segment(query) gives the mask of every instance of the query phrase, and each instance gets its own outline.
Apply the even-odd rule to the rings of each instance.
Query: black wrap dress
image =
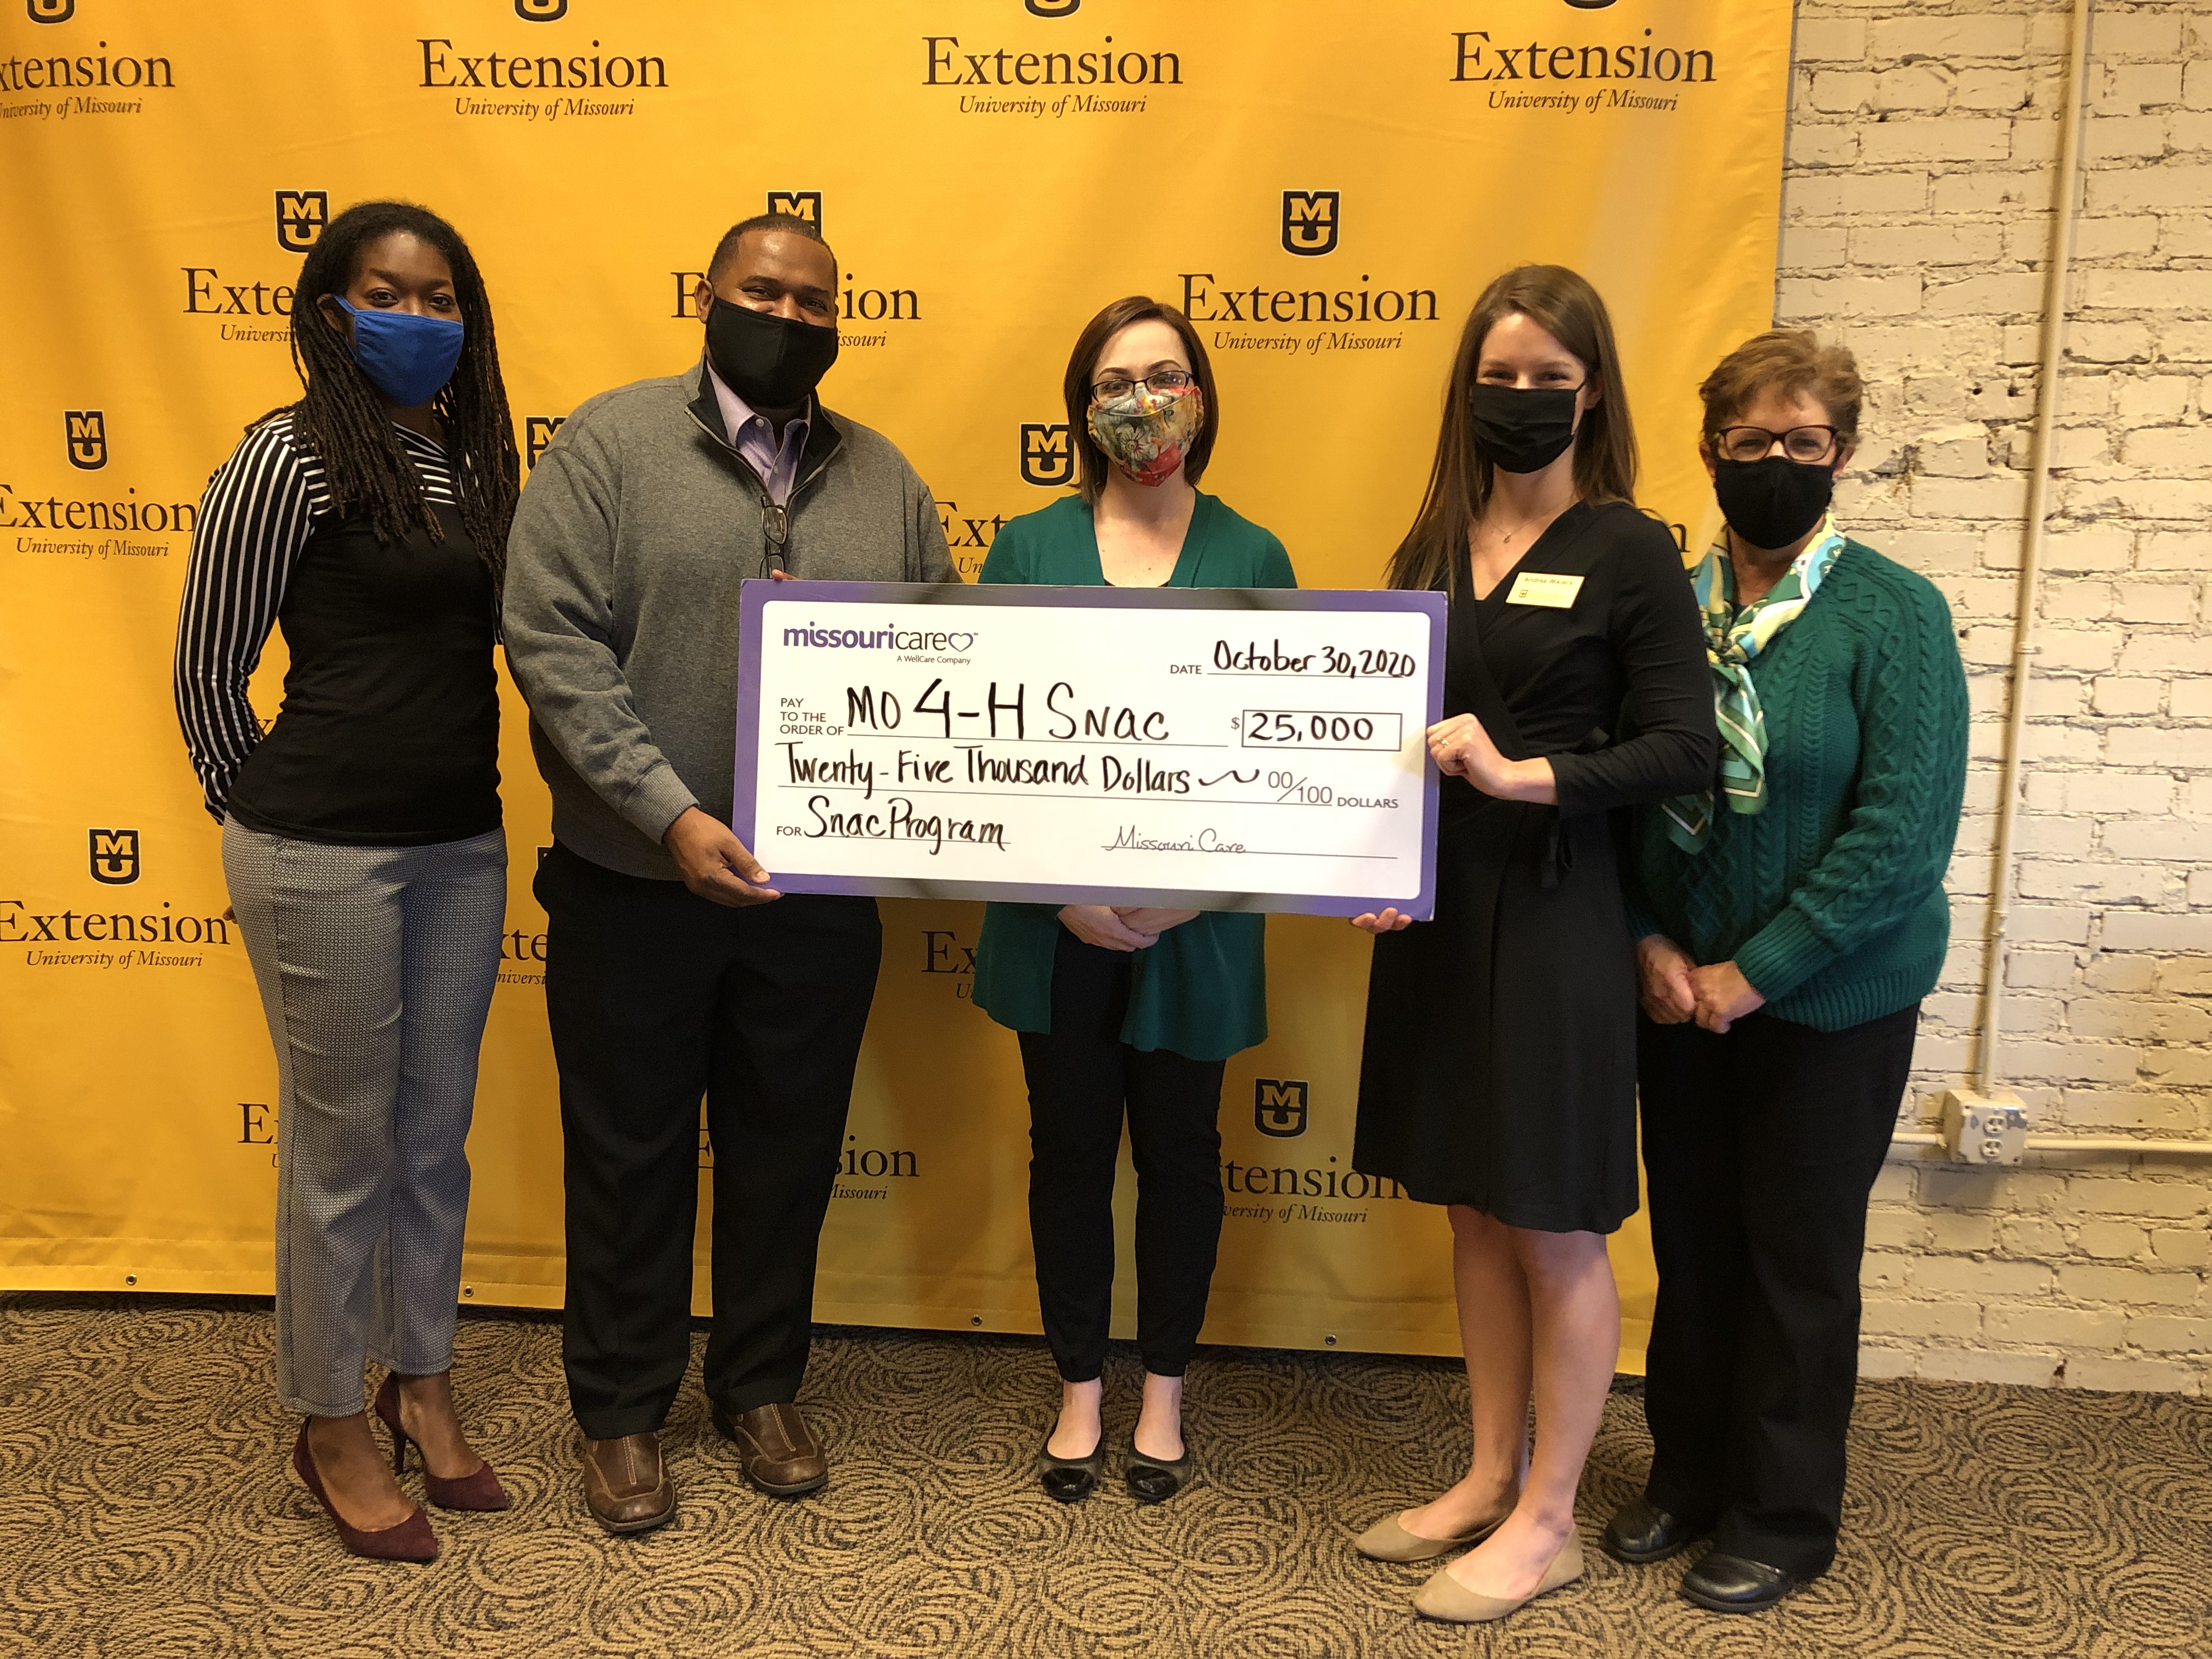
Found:
[[[1717,764],[1714,705],[1698,611],[1679,552],[1666,527],[1627,503],[1577,504],[1554,521],[1492,592],[1475,600],[1463,552],[1448,629],[1444,715],[1474,712],[1508,759],[1552,758],[1559,805],[1499,801],[1454,776],[1442,781],[1434,919],[1376,939],[1370,975],[1353,1164],[1362,1172],[1394,1180],[1418,1201],[1472,1206],[1508,1224],[1537,1231],[1613,1232],[1637,1208],[1634,960],[1619,878],[1612,811],[1709,787]],[[1566,604],[1564,583],[1522,583],[1524,572],[1582,579]]]

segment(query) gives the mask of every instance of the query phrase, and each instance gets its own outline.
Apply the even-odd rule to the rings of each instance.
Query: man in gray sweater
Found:
[[[676,1504],[657,1437],[687,1367],[700,1097],[714,1147],[713,1306],[704,1379],[716,1427],[736,1443],[749,1480],[780,1496],[810,1491],[827,1480],[826,1455],[793,1403],[808,1356],[817,1247],[842,1146],[850,1088],[880,959],[880,927],[872,899],[775,893],[771,878],[732,830],[740,581],[749,577],[926,581],[957,580],[931,493],[883,436],[821,406],[812,389],[836,355],[836,263],[811,223],[771,214],[737,225],[723,238],[694,297],[708,349],[691,372],[619,387],[586,402],[562,425],[524,490],[509,543],[503,614],[509,663],[531,708],[532,748],[552,793],[554,840],[534,884],[549,916],[546,988],[564,1131],[567,1273],[563,1355],[591,1511],[610,1531],[638,1531],[668,1520]]]

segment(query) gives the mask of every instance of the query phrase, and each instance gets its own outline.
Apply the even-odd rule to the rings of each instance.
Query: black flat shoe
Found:
[[[1103,1430],[1092,1453],[1082,1458],[1063,1458],[1049,1452],[1050,1431],[1037,1456],[1038,1481],[1048,1495],[1063,1503],[1078,1502],[1089,1495],[1104,1472],[1105,1451]]]
[[[1774,1607],[1802,1582],[1786,1571],[1769,1565],[1715,1551],[1708,1553],[1686,1572],[1680,1586],[1682,1595],[1702,1607],[1722,1613],[1757,1613]]]
[[[1601,1547],[1613,1559],[1632,1565],[1647,1565],[1671,1557],[1710,1531],[1710,1527],[1698,1526],[1665,1511],[1640,1495],[1617,1510],[1601,1534]]]
[[[1149,1457],[1137,1451],[1133,1442],[1125,1476],[1132,1496],[1139,1504],[1158,1504],[1175,1497],[1189,1481],[1194,1472],[1194,1460],[1186,1438],[1184,1455],[1174,1462]]]

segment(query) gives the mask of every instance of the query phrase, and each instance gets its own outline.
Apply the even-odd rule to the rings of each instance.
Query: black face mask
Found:
[[[712,302],[706,323],[707,354],[716,374],[744,402],[757,410],[789,409],[802,404],[837,357],[840,339],[836,326],[817,326],[716,298]]]
[[[1797,463],[1780,455],[1771,455],[1750,463],[1715,458],[1715,492],[1728,525],[1750,546],[1766,551],[1788,547],[1815,528],[1829,508],[1835,480],[1828,465]]]
[[[1472,436],[1478,453],[1498,470],[1519,475],[1541,471],[1574,443],[1577,392],[1571,390],[1515,387],[1478,383],[1469,390],[1468,404]]]

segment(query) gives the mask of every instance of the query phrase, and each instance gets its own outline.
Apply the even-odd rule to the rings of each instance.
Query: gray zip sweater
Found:
[[[530,706],[532,750],[553,797],[553,835],[580,857],[635,878],[679,878],[660,839],[674,819],[694,805],[726,823],[732,805],[740,580],[767,576],[779,529],[786,568],[793,576],[827,580],[956,581],[934,499],[899,451],[878,433],[816,405],[787,511],[773,508],[757,472],[731,447],[702,364],[690,374],[638,381],[590,398],[563,422],[524,489],[510,535],[503,602],[506,649],[514,676]]]

